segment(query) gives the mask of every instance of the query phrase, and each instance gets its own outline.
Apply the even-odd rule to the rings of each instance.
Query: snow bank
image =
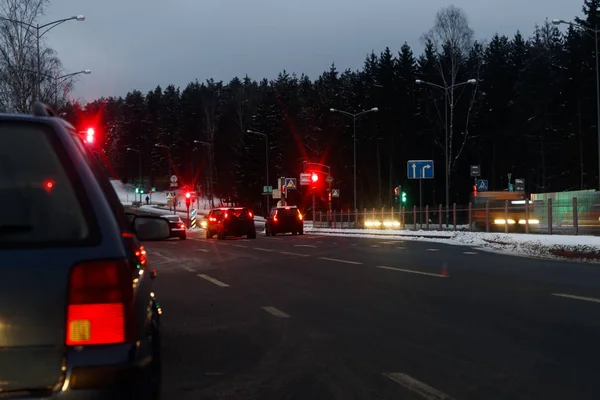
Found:
[[[377,230],[306,228],[307,233],[336,236],[349,236],[365,238],[381,238],[401,240],[411,240],[443,243],[455,245],[476,247],[481,250],[498,251],[524,256],[550,258],[562,258],[566,257],[576,259],[600,262],[600,238],[595,236],[585,236],[522,234],[489,233],[481,232],[457,232],[437,231]]]

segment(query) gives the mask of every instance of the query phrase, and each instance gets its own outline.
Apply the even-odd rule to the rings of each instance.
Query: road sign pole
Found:
[[[422,217],[423,212],[422,207],[422,179],[419,179],[419,204],[420,202],[419,212],[420,228],[422,229],[423,226]]]
[[[316,214],[315,210],[316,206],[316,203],[314,191],[313,189],[312,198],[312,214],[313,228],[315,224],[315,214]]]

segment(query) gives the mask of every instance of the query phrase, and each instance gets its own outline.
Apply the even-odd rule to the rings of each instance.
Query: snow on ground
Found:
[[[569,252],[596,256],[600,257],[600,237],[594,236],[574,236],[564,235],[514,234],[475,232],[420,231],[394,230],[368,230],[352,229],[306,228],[306,233],[314,233],[322,235],[343,236],[351,235],[355,237],[370,238],[381,238],[403,240],[413,240],[434,242],[465,246],[476,247],[481,250],[493,251],[531,257],[562,258],[554,252]]]

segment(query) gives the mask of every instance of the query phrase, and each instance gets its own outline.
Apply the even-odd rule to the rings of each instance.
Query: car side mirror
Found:
[[[132,223],[132,230],[136,235],[139,240],[145,240],[149,241],[154,240],[164,240],[169,238],[170,232],[169,222],[165,219],[161,217],[147,216],[134,216]]]

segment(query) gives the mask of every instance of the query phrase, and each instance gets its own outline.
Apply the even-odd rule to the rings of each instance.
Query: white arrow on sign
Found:
[[[431,168],[431,166],[427,164],[428,165],[425,165],[422,169],[422,173],[421,178],[424,178],[425,174],[425,170]]]
[[[417,178],[416,173],[416,165],[414,162],[412,165],[413,173],[413,177],[416,178]]]

